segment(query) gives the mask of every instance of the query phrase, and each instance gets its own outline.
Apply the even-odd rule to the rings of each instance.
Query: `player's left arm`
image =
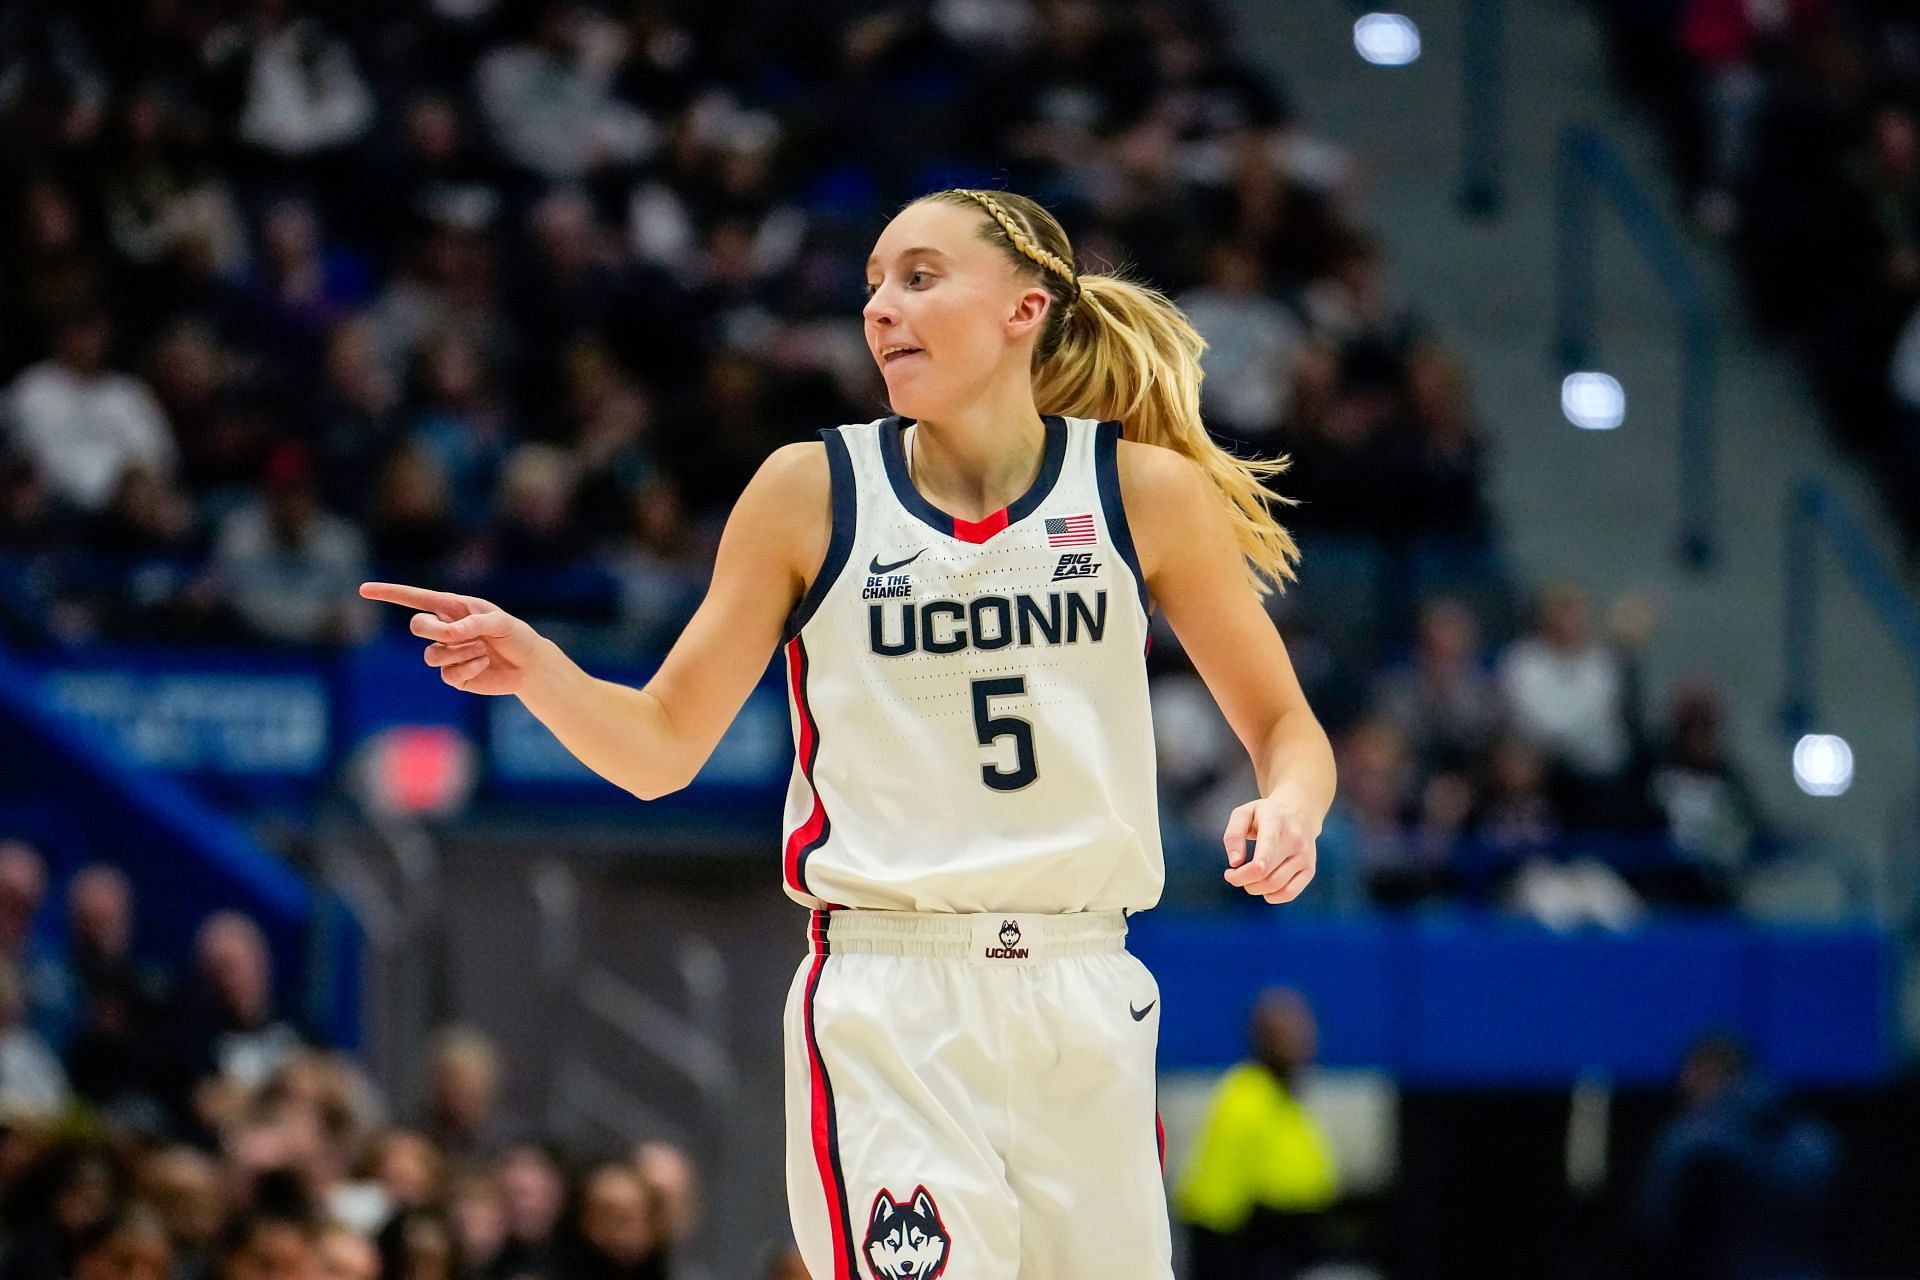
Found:
[[[1282,639],[1251,584],[1235,533],[1214,487],[1196,463],[1164,447],[1122,441],[1116,454],[1123,500],[1148,589],[1253,762],[1262,797],[1235,808],[1225,827],[1226,881],[1274,903],[1290,901],[1306,887],[1315,870],[1315,843],[1335,793],[1335,766],[1329,739],[1308,705]]]

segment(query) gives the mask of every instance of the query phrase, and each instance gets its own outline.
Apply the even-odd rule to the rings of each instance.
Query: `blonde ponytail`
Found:
[[[1207,344],[1181,310],[1161,292],[1111,274],[1081,275],[1063,229],[1040,204],[1013,193],[957,189],[929,195],[922,200],[977,206],[989,215],[983,233],[1037,273],[1053,299],[1054,314],[1035,349],[1034,398],[1040,412],[1121,422],[1124,439],[1166,447],[1193,460],[1207,477],[1230,516],[1255,592],[1264,596],[1294,580],[1299,550],[1268,504],[1292,502],[1267,488],[1264,481],[1289,469],[1288,458],[1244,458],[1222,449],[1206,432],[1200,413],[1201,356]]]

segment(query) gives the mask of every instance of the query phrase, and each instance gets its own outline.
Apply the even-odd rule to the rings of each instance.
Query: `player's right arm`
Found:
[[[643,799],[654,799],[685,787],[703,765],[767,668],[788,616],[824,560],[831,530],[830,480],[823,442],[784,445],[766,460],[738,499],[722,534],[707,595],[653,678],[641,689],[592,677],[527,623],[476,597],[387,583],[363,583],[361,595],[417,609],[409,629],[431,642],[423,657],[452,687],[487,695],[514,694],[580,760],[609,781]]]

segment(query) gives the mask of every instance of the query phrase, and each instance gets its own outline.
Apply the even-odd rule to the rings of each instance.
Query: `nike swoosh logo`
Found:
[[[870,563],[870,572],[877,575],[887,573],[898,569],[910,563],[924,553],[926,547],[906,559],[883,565],[876,555]]]
[[[1157,1003],[1157,1001],[1150,1002],[1145,1008],[1135,1009],[1129,1004],[1129,1011],[1133,1019],[1137,1022],[1142,1021],[1150,1013]]]

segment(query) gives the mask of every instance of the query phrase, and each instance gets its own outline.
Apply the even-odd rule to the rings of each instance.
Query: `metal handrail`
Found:
[[[1677,461],[1681,522],[1678,550],[1684,563],[1696,569],[1710,565],[1717,555],[1717,493],[1714,406],[1717,371],[1717,324],[1709,299],[1673,225],[1636,178],[1615,145],[1605,135],[1588,125],[1570,124],[1563,128],[1556,157],[1555,188],[1558,213],[1555,243],[1556,320],[1553,355],[1565,373],[1588,367],[1595,342],[1596,246],[1594,207],[1597,196],[1605,196],[1635,247],[1676,304],[1682,327],[1682,374],[1678,410]]]
[[[1458,194],[1460,209],[1469,217],[1483,220],[1498,217],[1505,206],[1504,162],[1505,158],[1506,24],[1503,0],[1467,0],[1461,7],[1461,99],[1462,103],[1461,170]]]
[[[1810,475],[1797,481],[1784,506],[1782,522],[1784,574],[1783,609],[1783,687],[1779,710],[1781,726],[1790,740],[1795,740],[1818,724],[1818,643],[1822,611],[1819,606],[1821,543],[1825,543],[1849,580],[1876,615],[1889,638],[1904,655],[1911,671],[1916,702],[1920,705],[1920,608],[1874,545],[1863,522],[1833,489]],[[1920,815],[1920,707],[1911,719],[1915,735],[1915,775],[1910,803],[1914,814]],[[1889,866],[1882,871],[1882,889],[1892,874]],[[1920,950],[1910,951],[1910,961],[1920,964]]]
[[[1908,660],[1914,678],[1916,699],[1920,701],[1920,609],[1874,546],[1863,523],[1830,486],[1810,475],[1796,482],[1785,508],[1782,522],[1785,574],[1783,634],[1785,679],[1780,708],[1782,727],[1795,738],[1812,728],[1817,712],[1817,650],[1821,612],[1818,607],[1820,544],[1823,540],[1859,593],[1880,620],[1885,631]],[[1915,715],[1916,750],[1920,753],[1920,715]]]

